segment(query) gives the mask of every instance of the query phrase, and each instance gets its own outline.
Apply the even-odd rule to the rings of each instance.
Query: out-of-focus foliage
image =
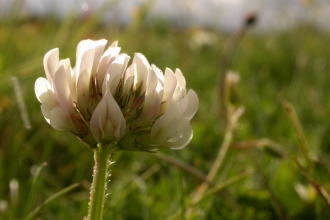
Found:
[[[34,83],[37,77],[44,76],[42,60],[45,53],[55,47],[61,48],[60,58],[70,57],[73,65],[75,61],[75,47],[80,40],[88,38],[95,39],[106,38],[111,42],[118,39],[123,52],[133,56],[133,52],[142,52],[149,60],[163,70],[167,67],[181,69],[187,80],[187,86],[195,90],[199,96],[200,107],[193,121],[194,137],[190,145],[179,151],[163,152],[192,165],[204,173],[208,172],[223,140],[225,123],[219,112],[219,104],[217,84],[222,50],[231,35],[200,29],[178,30],[161,21],[148,27],[139,21],[125,28],[99,23],[97,16],[81,19],[70,17],[62,21],[50,18],[44,19],[24,18],[0,21],[0,219],[21,219],[32,210],[21,212],[25,209],[36,167],[46,161],[48,165],[42,171],[35,200],[30,206],[34,208],[58,191],[71,184],[79,182],[81,186],[46,206],[38,215],[43,219],[81,219],[86,215],[90,184],[92,177],[93,153],[69,133],[56,131],[47,124],[40,111],[40,104],[34,96]],[[234,143],[269,138],[281,146],[286,156],[281,160],[258,148],[238,149],[231,147],[216,182],[220,182],[245,170],[254,169],[254,174],[228,187],[214,196],[210,207],[204,210],[206,219],[259,219],[280,219],[278,209],[289,219],[326,219],[330,217],[326,204],[300,172],[291,156],[301,157],[294,131],[279,101],[279,94],[291,101],[297,112],[305,131],[310,155],[318,158],[323,164],[315,165],[314,177],[326,190],[330,190],[329,173],[330,143],[329,139],[330,117],[330,35],[316,30],[309,25],[282,32],[275,32],[259,34],[248,33],[240,42],[230,62],[230,69],[240,73],[239,100],[246,109],[235,132]],[[114,155],[114,163],[111,167],[111,181],[108,186],[108,196],[105,206],[105,219],[165,219],[171,216],[179,209],[186,209],[189,194],[201,184],[201,180],[183,170],[147,153],[120,152]],[[13,87],[12,77],[17,77],[32,128],[27,130],[22,119]],[[18,191],[9,184],[17,179]]]

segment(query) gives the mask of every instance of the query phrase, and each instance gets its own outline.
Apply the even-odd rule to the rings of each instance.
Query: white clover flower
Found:
[[[190,89],[187,94],[185,79],[179,69],[174,72],[167,68],[164,75],[156,66],[150,65],[145,56],[139,53],[135,54],[131,65],[127,67],[130,57],[125,54],[119,54],[120,50],[115,41],[105,52],[106,40],[93,41],[88,39],[78,43],[75,68],[71,68],[69,59],[59,60],[59,49],[53,49],[44,56],[44,66],[47,78],[38,78],[35,84],[35,92],[38,99],[41,103],[42,112],[47,122],[55,129],[70,131],[93,148],[98,142],[104,146],[110,145],[116,149],[151,151],[162,148],[168,148],[177,149],[185,147],[190,141],[193,134],[190,121],[196,112],[199,104],[198,98],[195,92]]]

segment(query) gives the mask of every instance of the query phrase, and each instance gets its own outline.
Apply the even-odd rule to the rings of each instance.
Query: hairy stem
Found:
[[[101,220],[102,218],[104,204],[105,198],[106,186],[108,174],[108,166],[110,165],[111,157],[111,148],[109,147],[105,149],[102,148],[101,144],[98,144],[97,148],[93,148],[94,154],[94,163],[93,178],[93,182],[91,187],[88,214],[88,220]]]

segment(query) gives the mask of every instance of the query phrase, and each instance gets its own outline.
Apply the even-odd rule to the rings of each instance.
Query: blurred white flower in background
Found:
[[[193,133],[190,122],[197,110],[199,103],[196,93],[192,90],[186,91],[186,81],[179,68],[174,72],[167,68],[164,75],[155,65],[150,65],[145,56],[139,53],[135,54],[131,65],[127,67],[130,57],[126,54],[119,54],[120,50],[115,41],[105,52],[106,40],[83,40],[78,44],[76,56],[76,66],[72,70],[69,59],[59,60],[59,52],[57,48],[50,51],[44,56],[44,65],[46,78],[38,78],[35,84],[35,92],[38,99],[41,103],[41,110],[47,122],[55,129],[65,131],[70,131],[91,147],[96,147],[97,142],[105,146],[110,145],[116,149],[151,151],[156,149],[165,148],[179,149],[184,147],[190,142]]]

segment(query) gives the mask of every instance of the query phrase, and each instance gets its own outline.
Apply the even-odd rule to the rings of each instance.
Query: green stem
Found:
[[[94,163],[93,178],[93,182],[91,187],[90,196],[88,215],[88,220],[101,220],[102,218],[104,204],[105,198],[106,186],[108,174],[108,167],[110,164],[111,151],[111,147],[103,149],[101,144],[97,144],[99,145],[93,149],[94,153]]]
[[[229,148],[233,137],[233,133],[239,119],[242,115],[244,113],[245,107],[241,106],[236,109],[237,110],[231,111],[229,108],[228,113],[228,123],[226,129],[225,136],[223,142],[216,158],[206,178],[208,180],[207,182],[203,182],[201,186],[197,189],[193,195],[191,200],[191,204],[197,204],[202,198],[207,190],[210,186],[209,183],[214,181],[214,179],[219,170],[220,169]],[[186,213],[187,219],[190,219],[193,214],[193,210],[191,207],[187,209]],[[176,216],[176,213],[173,215]]]
[[[314,167],[314,165],[311,159],[310,160],[308,143],[306,137],[304,133],[303,128],[301,124],[297,114],[292,104],[284,98],[283,97],[281,98],[282,104],[294,128],[298,141],[299,144],[298,145],[305,159],[306,165],[308,166],[309,170],[309,171],[313,173]]]
[[[237,125],[238,120],[245,110],[243,106],[238,107],[233,113],[229,113],[231,114],[228,119],[228,123],[225,134],[223,142],[216,158],[207,176],[208,181],[211,182],[213,181],[223,162],[231,143],[233,137],[233,133],[236,125]],[[199,201],[203,196],[206,190],[208,189],[209,185],[207,182],[204,182],[196,192],[192,200],[192,203],[195,203]]]
[[[249,170],[241,173],[222,182],[210,190],[206,193],[205,194],[202,198],[195,203],[192,203],[191,206],[194,206],[198,204],[207,198],[211,196],[220,191],[226,187],[252,174],[253,172],[253,170]]]

